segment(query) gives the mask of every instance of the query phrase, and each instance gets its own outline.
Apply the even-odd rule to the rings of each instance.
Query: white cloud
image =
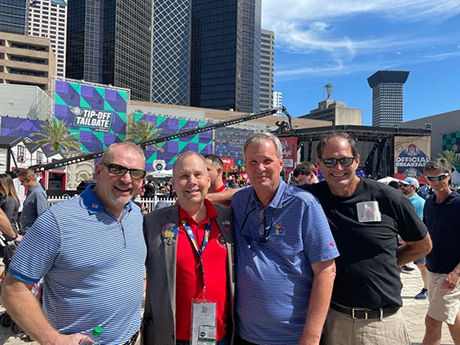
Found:
[[[439,61],[455,57],[460,57],[460,52],[448,52],[450,53],[431,54],[430,54],[423,56],[421,60],[430,61]]]
[[[319,51],[330,52],[334,59],[352,58],[357,54],[365,54],[417,46],[417,45],[435,43],[433,37],[410,37],[411,31],[401,36],[365,37],[366,31],[365,27],[359,34],[347,35],[337,29],[341,22],[349,22],[353,20],[353,16],[362,15],[370,15],[395,22],[438,21],[446,20],[451,17],[460,14],[460,2],[456,0],[405,0],[371,0],[367,1],[345,0],[284,0],[281,9],[279,1],[271,0],[263,0],[263,27],[274,31],[277,48],[293,53],[309,53]]]

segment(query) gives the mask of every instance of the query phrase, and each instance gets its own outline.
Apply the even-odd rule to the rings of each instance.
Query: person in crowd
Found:
[[[34,171],[29,169],[19,170],[17,175],[20,182],[27,191],[27,195],[24,201],[20,219],[22,232],[25,233],[31,228],[35,221],[47,208],[47,196],[42,186],[38,181]]]
[[[152,181],[148,181],[144,186],[145,190],[145,197],[148,198],[153,198],[155,195],[155,187],[153,179]]]
[[[277,137],[268,133],[258,133],[249,137],[244,144],[243,152],[246,170],[252,186],[240,190],[234,194],[231,206],[234,215],[236,254],[235,272],[236,276],[236,328],[237,332],[235,344],[319,344],[322,329],[329,305],[335,272],[334,258],[339,255],[324,213],[318,202],[313,196],[285,183],[280,177],[283,165],[281,143]]]
[[[307,184],[311,184],[318,183],[319,181],[317,177],[317,174],[316,167],[313,163],[306,161],[297,165],[293,172],[293,175],[296,182],[300,185]]]
[[[147,282],[145,308],[143,323],[143,340],[145,344],[158,345],[190,344],[194,338],[199,344],[202,337],[207,341],[223,345],[229,344],[233,335],[233,243],[233,229],[230,209],[222,206],[213,206],[206,198],[210,185],[210,181],[205,158],[196,152],[184,152],[174,162],[172,182],[178,198],[178,205],[153,211],[144,218],[144,234],[148,250],[146,265],[147,271]]]
[[[425,165],[424,172],[430,186],[434,191],[434,195],[426,201],[424,211],[424,221],[427,226],[433,242],[433,250],[427,255],[426,260],[429,306],[425,320],[426,330],[422,345],[438,345],[441,341],[442,322],[446,322],[455,344],[460,344],[460,252],[459,248],[460,240],[460,196],[449,188],[449,182],[451,178],[451,164],[444,158],[433,158]]]
[[[20,204],[11,176],[7,174],[0,174],[0,208],[4,211],[10,222],[12,228],[16,234],[18,233],[17,220],[18,216],[18,212]],[[9,236],[5,240],[12,240]]]
[[[399,182],[394,180],[392,181],[391,181],[387,184],[391,187],[399,190],[400,186]]]
[[[419,187],[419,183],[417,179],[412,177],[407,177],[406,179],[400,182],[400,189],[405,196],[408,197],[414,207],[416,212],[420,219],[423,219],[423,211],[425,203],[425,199],[424,199],[417,194]],[[420,270],[423,283],[423,287],[420,293],[415,296],[415,299],[426,299],[428,294],[427,289],[426,269],[425,266],[426,260],[424,256],[422,258],[415,260],[414,263],[418,268]],[[405,267],[402,267],[402,271],[404,272]],[[408,268],[406,265],[406,270]]]
[[[341,255],[336,259],[337,271],[329,313],[325,323],[324,345],[350,345],[358,343],[364,345],[409,345],[410,341],[400,309],[402,305],[401,292],[401,284],[398,269],[404,264],[422,257],[431,250],[431,241],[425,226],[416,213],[410,202],[402,193],[379,182],[356,176],[356,171],[360,163],[360,157],[356,147],[356,143],[346,132],[333,132],[321,140],[317,147],[317,164],[325,180],[320,183],[300,186],[318,198],[323,207]],[[398,233],[406,243],[397,247]]]
[[[7,216],[1,208],[0,209],[0,234],[7,235],[12,240],[16,242],[20,242],[22,240],[22,236],[15,232],[11,225],[9,218]]]
[[[212,154],[209,154],[204,156],[206,160],[207,168],[211,181],[211,185],[208,192],[211,193],[218,193],[224,191],[226,187],[223,181],[223,163],[221,159],[217,156]]]
[[[109,145],[95,169],[96,184],[90,184],[82,194],[53,206],[42,214],[30,229],[17,249],[2,287],[2,300],[10,316],[25,332],[41,344],[79,344],[89,339],[86,335],[96,326],[103,326],[102,343],[111,345],[133,344],[138,334],[141,320],[141,308],[143,293],[144,266],[146,257],[146,248],[142,231],[143,217],[139,208],[131,200],[137,193],[145,176],[145,158],[141,149],[133,143],[126,142]],[[43,308],[28,290],[44,276],[43,291]]]

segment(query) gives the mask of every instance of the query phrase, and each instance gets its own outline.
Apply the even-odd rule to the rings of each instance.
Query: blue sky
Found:
[[[262,0],[262,28],[275,31],[275,90],[283,92],[283,104],[294,117],[304,114],[317,107],[317,103],[326,98],[325,86],[328,82],[334,85],[332,99],[343,101],[350,107],[363,109],[363,125],[372,125],[372,91],[368,85],[367,78],[378,70],[405,70],[411,72],[404,88],[404,121],[460,109],[460,0],[370,0],[366,1],[352,0],[285,0],[281,3],[276,0]]]

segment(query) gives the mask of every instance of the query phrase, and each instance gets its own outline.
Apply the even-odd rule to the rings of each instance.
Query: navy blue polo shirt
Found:
[[[429,271],[435,273],[442,273],[449,274],[460,262],[460,194],[453,192],[440,204],[436,204],[436,195],[432,196],[426,201],[424,211],[424,222],[427,226],[433,243],[433,249],[426,257],[426,266]]]

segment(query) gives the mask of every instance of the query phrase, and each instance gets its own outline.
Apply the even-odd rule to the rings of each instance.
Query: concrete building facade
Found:
[[[274,32],[269,30],[262,29],[261,38],[261,48],[260,83],[260,109],[262,110],[271,108],[273,103],[274,75]]]
[[[402,122],[403,120],[403,87],[409,75],[409,71],[378,71],[368,78],[368,83],[372,90],[372,126],[383,127],[391,127]]]
[[[65,1],[49,0],[33,0],[28,9],[28,36],[34,36],[48,38],[50,41],[57,60],[57,76],[65,77],[66,44],[67,26],[67,6]]]
[[[334,100],[327,99],[323,101],[318,103],[318,108],[311,110],[309,114],[303,115],[299,117],[309,119],[328,121],[331,121],[333,125],[362,125],[362,110],[360,109],[347,107],[347,104],[343,102]]]
[[[22,35],[12,34],[0,32],[0,84],[20,84],[37,86],[43,90],[47,90],[50,77],[56,75],[56,61],[49,39]]]
[[[431,153],[432,157],[436,157],[443,152],[443,142],[443,138],[447,135],[452,136],[452,134],[460,136],[460,109],[452,111],[420,118],[415,120],[407,121],[404,122],[400,125],[405,128],[431,129]]]

